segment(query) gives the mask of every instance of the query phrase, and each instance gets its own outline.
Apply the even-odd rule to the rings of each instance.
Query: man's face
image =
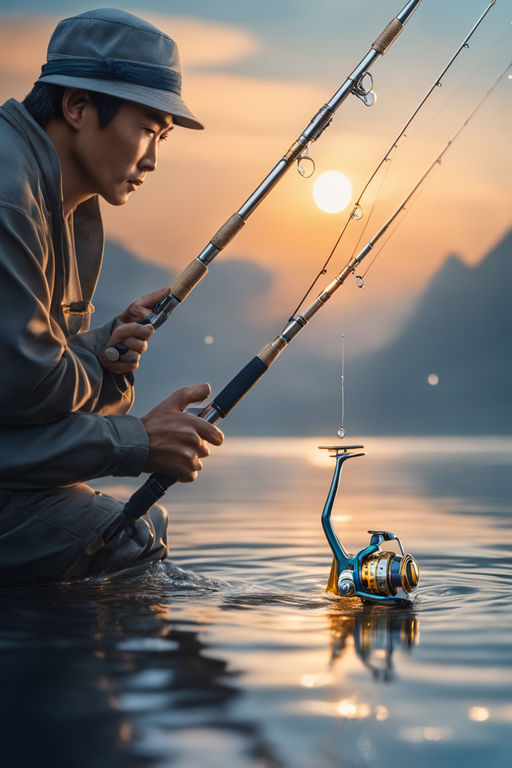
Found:
[[[103,129],[99,126],[96,109],[91,103],[87,105],[81,129],[76,133],[73,151],[76,168],[82,187],[92,194],[98,194],[112,205],[123,205],[130,195],[143,183],[147,173],[156,170],[159,144],[166,139],[172,127],[172,115],[129,102],[122,104],[115,116]]]

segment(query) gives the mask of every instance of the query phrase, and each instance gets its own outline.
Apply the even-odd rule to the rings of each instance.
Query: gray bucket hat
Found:
[[[55,29],[50,40],[47,53],[47,62],[43,67],[38,81],[69,87],[81,88],[106,94],[154,108],[171,114],[176,124],[187,128],[200,129],[204,127],[192,114],[181,97],[181,74],[177,44],[159,29],[140,18],[124,11],[113,9],[98,9],[62,20]]]

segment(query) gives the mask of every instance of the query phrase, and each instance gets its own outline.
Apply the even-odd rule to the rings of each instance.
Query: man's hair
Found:
[[[37,82],[22,103],[33,118],[43,129],[53,119],[62,118],[62,99],[65,90],[64,86],[47,83]],[[116,114],[124,100],[112,96],[93,91],[87,91],[92,103],[96,107],[100,128],[106,127]]]

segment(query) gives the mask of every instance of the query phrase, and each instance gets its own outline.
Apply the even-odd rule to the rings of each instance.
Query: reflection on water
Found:
[[[509,731],[512,718],[510,631],[512,440],[421,440],[364,440],[367,455],[345,471],[334,517],[348,549],[357,550],[367,543],[367,529],[391,529],[403,538],[421,566],[420,592],[411,609],[370,607],[324,594],[331,558],[319,521],[333,466],[318,459],[320,440],[233,440],[209,459],[208,469],[194,486],[176,487],[169,495],[172,560],[147,573],[79,583],[0,591],[0,720],[3,768],[39,765],[77,768],[188,767],[321,768],[378,765],[452,766],[459,761],[470,767],[507,765],[510,760]]]
[[[340,663],[347,646],[352,645],[359,658],[371,673],[373,678],[378,681],[387,682],[394,678],[393,659],[394,648],[410,649],[419,642],[419,619],[412,610],[379,608],[366,607],[364,611],[352,615],[342,608],[329,614],[329,620],[331,636],[331,664]]]

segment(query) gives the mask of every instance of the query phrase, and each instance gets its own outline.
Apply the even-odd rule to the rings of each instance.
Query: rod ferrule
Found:
[[[201,252],[198,256],[197,259],[204,264],[207,265],[215,258],[219,251],[210,241],[205,248]]]
[[[354,268],[356,264],[361,262],[368,254],[372,249],[374,244],[381,235],[385,231],[383,228],[383,231],[379,230],[377,238],[374,238],[368,242],[358,254],[354,258],[354,263],[352,269]],[[387,221],[385,226],[387,229],[388,223]]]
[[[280,334],[280,338],[284,339],[288,343],[292,340],[307,323],[309,321],[304,316],[298,315],[292,319],[289,323]]]
[[[304,133],[293,143],[283,157],[283,161],[288,165],[292,162],[298,157],[308,144],[308,140]]]
[[[272,342],[268,344],[258,353],[257,357],[269,367],[287,345],[287,340],[282,335],[278,335]]]
[[[222,416],[212,403],[210,403],[201,411],[197,415],[204,420],[209,423],[215,424],[222,419]]]

